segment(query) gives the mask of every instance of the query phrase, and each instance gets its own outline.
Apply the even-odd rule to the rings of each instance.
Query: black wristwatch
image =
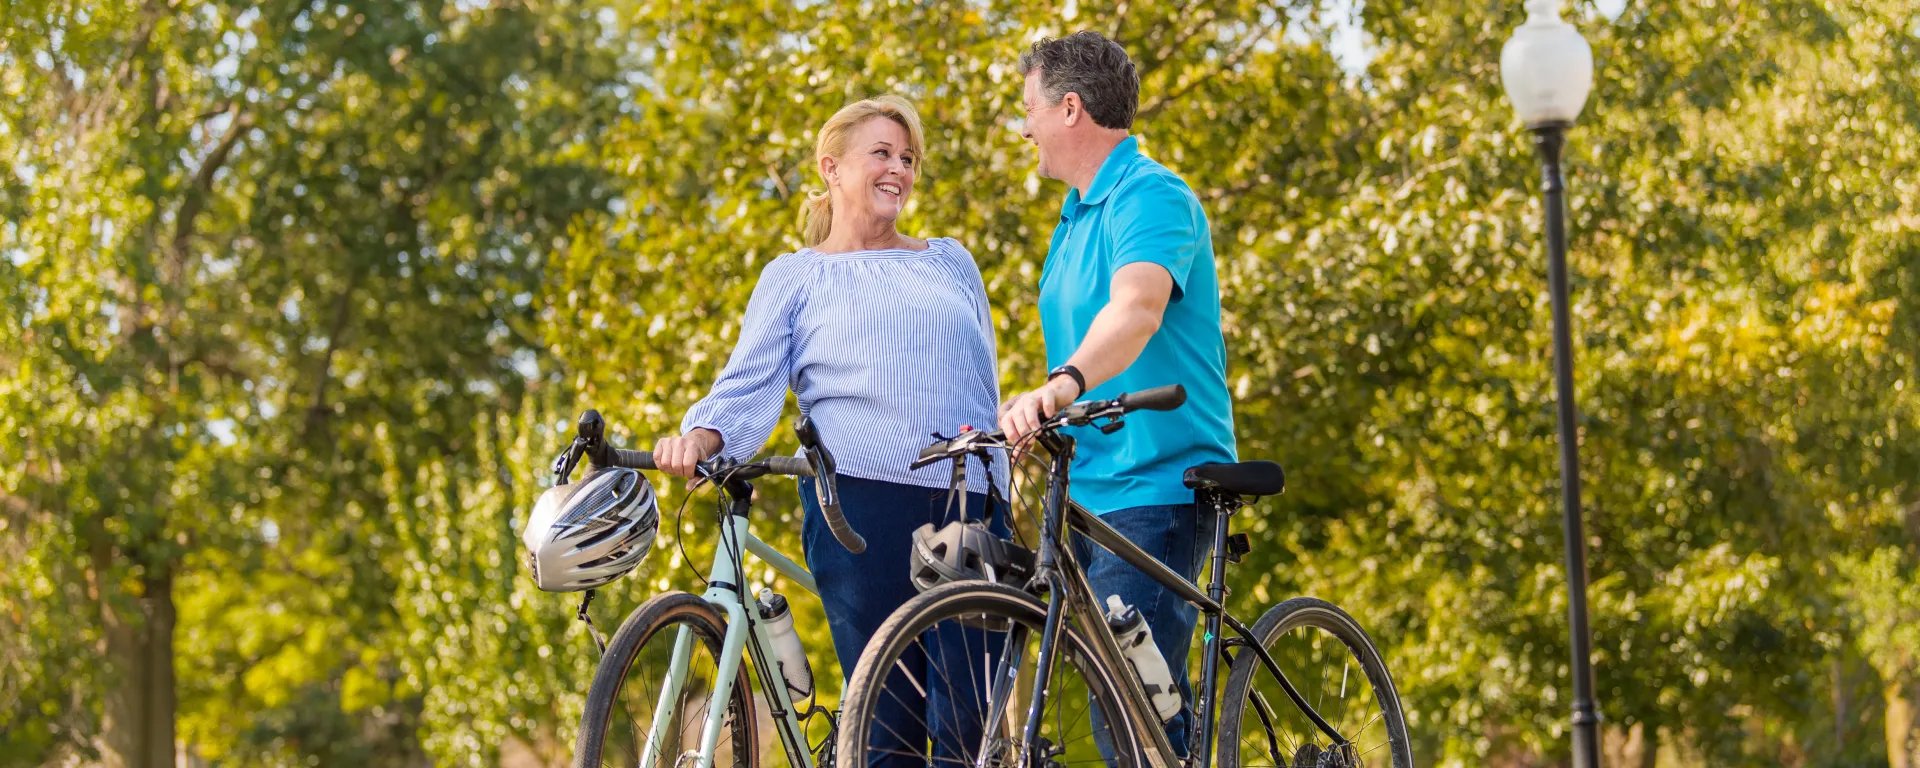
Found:
[[[1085,377],[1075,366],[1064,364],[1051,370],[1047,376],[1047,381],[1063,375],[1072,378],[1079,390],[1075,397],[1076,399],[1086,393],[1087,389]]]

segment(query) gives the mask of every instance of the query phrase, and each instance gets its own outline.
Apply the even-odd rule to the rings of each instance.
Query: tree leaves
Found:
[[[507,747],[563,759],[593,660],[568,598],[534,591],[520,569],[516,530],[573,415],[600,406],[629,446],[669,433],[727,358],[752,281],[767,261],[798,246],[799,199],[816,187],[812,131],[846,101],[890,91],[916,100],[929,126],[927,168],[903,227],[912,235],[960,237],[979,258],[995,308],[1005,388],[1041,375],[1034,290],[1063,188],[1038,178],[1017,126],[1018,54],[1032,38],[1090,26],[1117,35],[1143,67],[1143,146],[1194,184],[1214,223],[1241,454],[1285,463],[1293,490],[1235,521],[1256,543],[1232,582],[1245,610],[1301,592],[1333,599],[1357,615],[1388,653],[1424,760],[1445,766],[1561,760],[1570,698],[1557,462],[1536,160],[1501,93],[1493,54],[1524,13],[1518,4],[1372,2],[1359,9],[1228,2],[1023,4],[465,3],[70,4],[23,0],[11,4],[0,59],[0,304],[0,555],[0,626],[26,641],[0,649],[0,685],[10,692],[0,762],[42,762],[101,748],[108,696],[132,674],[108,646],[114,621],[161,608],[145,585],[171,578],[181,741],[195,754],[226,763],[492,761]],[[1568,148],[1576,369],[1598,693],[1611,730],[1636,728],[1672,762],[1858,764],[1887,754],[1856,723],[1879,712],[1881,686],[1912,685],[1912,593],[1920,325],[1912,301],[1920,268],[1920,43],[1909,7],[1873,2],[1633,4],[1609,21],[1583,3],[1569,13],[1596,49],[1596,90]],[[696,497],[641,572],[595,608],[604,625],[657,589],[693,587],[713,517]],[[757,531],[796,554],[798,507],[790,485],[762,483]],[[834,695],[825,624],[811,600],[794,600],[827,699]],[[1334,36],[1359,33],[1370,45],[1362,61],[1334,57]],[[661,481],[669,508],[689,497]]]

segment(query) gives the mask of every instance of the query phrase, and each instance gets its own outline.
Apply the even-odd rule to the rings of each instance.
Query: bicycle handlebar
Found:
[[[1142,410],[1165,411],[1173,410],[1185,403],[1186,393],[1182,385],[1173,384],[1121,395],[1113,401],[1126,410]]]
[[[593,462],[594,466],[616,467],[650,471],[658,470],[650,451],[621,449],[608,447],[605,462]],[[816,477],[815,469],[804,459],[795,457],[775,456],[735,466],[761,465],[771,474],[805,477]]]
[[[847,522],[838,497],[835,467],[832,455],[821,442],[810,421],[803,417],[795,424],[807,458],[776,456],[738,464],[719,456],[697,464],[701,476],[746,479],[771,474],[816,478],[824,518],[836,539],[853,554],[865,552],[866,542]],[[605,438],[605,420],[597,410],[589,409],[581,414],[577,427],[577,438],[552,464],[557,481],[563,479],[583,456],[594,467],[613,467],[640,470],[658,470],[651,451],[615,448]]]
[[[1041,423],[1037,431],[1051,431],[1070,426],[1095,426],[1103,432],[1110,432],[1119,428],[1119,419],[1127,413],[1138,410],[1171,411],[1185,404],[1186,393],[1183,385],[1173,384],[1122,394],[1110,400],[1092,400],[1077,402],[1060,409]],[[943,439],[925,447],[914,462],[910,463],[910,469],[917,469],[945,459],[994,447],[1007,447],[1008,441],[1003,430],[967,431],[956,437]],[[1102,419],[1108,420],[1103,424],[1093,424]]]
[[[863,537],[856,532],[846,520],[837,488],[837,473],[834,458],[821,440],[816,427],[808,415],[802,414],[795,422],[794,428],[808,463],[816,472],[816,497],[822,509],[824,519],[835,538],[852,554],[862,554],[867,546]]]

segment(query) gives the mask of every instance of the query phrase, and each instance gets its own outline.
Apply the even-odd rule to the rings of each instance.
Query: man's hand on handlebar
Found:
[[[694,478],[697,463],[718,453],[724,444],[721,434],[709,428],[696,428],[685,435],[665,438],[658,441],[653,451],[653,458],[660,471],[685,478]]]
[[[1009,443],[1017,442],[1028,434],[1039,429],[1044,422],[1061,408],[1073,403],[1078,395],[1078,385],[1071,377],[1057,376],[1039,388],[1022,394],[1003,403],[999,417],[999,426]]]

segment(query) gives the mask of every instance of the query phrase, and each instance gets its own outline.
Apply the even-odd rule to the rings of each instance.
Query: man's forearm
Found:
[[[1090,325],[1087,336],[1065,364],[1075,366],[1086,380],[1086,390],[1092,390],[1123,372],[1138,358],[1153,335],[1160,327],[1164,309],[1136,303],[1115,303],[1103,307]]]

